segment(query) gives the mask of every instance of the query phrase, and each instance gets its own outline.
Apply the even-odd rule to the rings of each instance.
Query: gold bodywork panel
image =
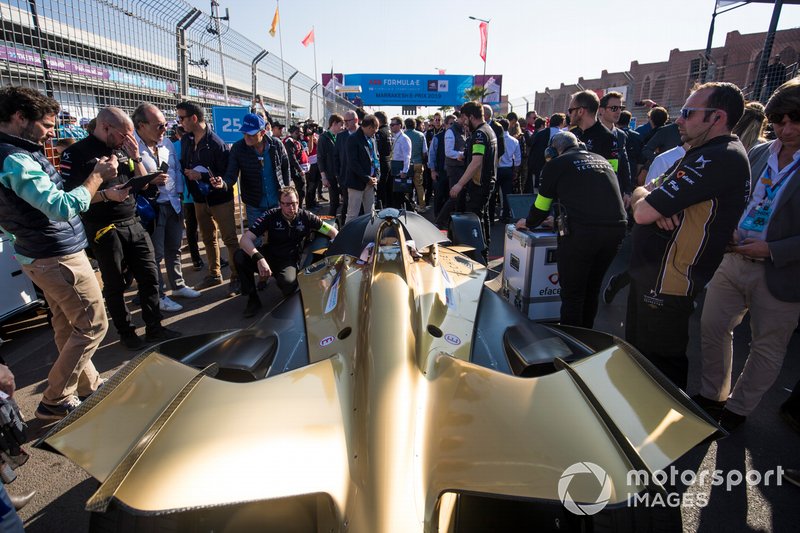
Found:
[[[650,469],[661,469],[716,431],[661,387],[623,347],[613,347],[572,365],[571,370],[532,379],[503,374],[469,363],[475,317],[487,270],[446,247],[415,261],[402,243],[378,247],[369,264],[348,256],[328,257],[298,276],[304,304],[310,362],[309,366],[257,382],[241,384],[218,381],[156,353],[149,356],[95,405],[45,439],[48,444],[106,483],[92,499],[101,503],[112,496],[140,511],[164,511],[321,493],[329,495],[344,531],[373,533],[438,530],[437,502],[443,493],[464,491],[517,498],[558,500],[558,480],[567,467],[579,461],[602,465],[612,483],[612,504],[645,487],[626,487],[632,448]],[[595,501],[597,488],[574,483],[569,490],[575,501]],[[597,401],[613,422],[601,416],[587,394]]]

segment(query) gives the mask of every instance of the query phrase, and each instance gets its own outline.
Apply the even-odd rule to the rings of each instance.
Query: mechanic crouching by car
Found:
[[[312,232],[318,231],[332,239],[336,237],[338,231],[310,212],[299,208],[299,198],[297,190],[293,187],[283,187],[280,191],[279,207],[268,210],[245,231],[240,240],[240,248],[234,255],[237,271],[241,273],[242,295],[247,297],[247,304],[243,314],[245,318],[254,316],[262,305],[257,293],[253,273],[258,272],[260,278],[265,279],[273,275],[284,297],[290,295],[297,287],[297,271],[304,244]],[[262,235],[264,244],[257,248],[254,243]]]
[[[521,218],[516,224],[517,229],[535,228],[546,219],[555,200],[556,227],[558,232],[558,270],[561,289],[561,324],[591,328],[597,311],[599,291],[606,271],[616,255],[625,234],[626,216],[615,173],[606,158],[590,152],[570,131],[555,134],[551,141],[554,158],[545,165],[542,171],[539,192],[526,220]]]

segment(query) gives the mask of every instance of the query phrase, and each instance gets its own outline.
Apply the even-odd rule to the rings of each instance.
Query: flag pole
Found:
[[[279,14],[279,0],[276,0],[276,9],[278,12],[278,23],[279,41],[281,60],[281,75],[283,91],[284,103],[286,118],[285,118],[287,125],[290,125],[290,112],[288,108],[287,89],[286,83],[287,83],[285,75],[284,66],[285,63],[282,42],[281,18]]]
[[[313,40],[314,50],[314,72],[315,78],[314,80],[315,84],[320,82],[318,76],[317,66],[316,43],[316,39],[315,28],[312,24],[312,32],[314,36],[314,42]],[[317,101],[317,112],[319,117],[319,101]],[[313,109],[313,108],[309,110],[313,120]],[[321,116],[319,120],[322,120]]]

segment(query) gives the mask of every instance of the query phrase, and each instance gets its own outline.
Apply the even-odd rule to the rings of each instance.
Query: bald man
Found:
[[[103,294],[113,322],[120,336],[121,343],[131,351],[143,348],[144,342],[138,335],[124,300],[125,282],[123,271],[126,266],[132,273],[137,282],[143,319],[146,327],[145,342],[158,342],[177,337],[181,334],[161,326],[162,315],[160,311],[157,273],[153,247],[149,236],[136,215],[136,203],[126,183],[131,177],[145,175],[146,171],[134,132],[133,121],[119,108],[109,107],[100,111],[96,119],[96,126],[92,134],[65,150],[61,157],[61,172],[67,191],[81,185],[92,171],[97,160],[104,157],[116,156],[119,163],[117,178],[104,183],[93,196],[89,210],[81,214],[89,243],[100,268],[103,284]],[[149,186],[165,185],[167,175],[161,174],[150,182]]]

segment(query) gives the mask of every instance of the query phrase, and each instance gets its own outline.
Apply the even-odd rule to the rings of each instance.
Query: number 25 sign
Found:
[[[230,144],[236,142],[242,138],[242,134],[239,130],[241,126],[243,118],[249,112],[249,108],[244,106],[212,106],[213,126],[215,133],[221,137],[224,142]]]

